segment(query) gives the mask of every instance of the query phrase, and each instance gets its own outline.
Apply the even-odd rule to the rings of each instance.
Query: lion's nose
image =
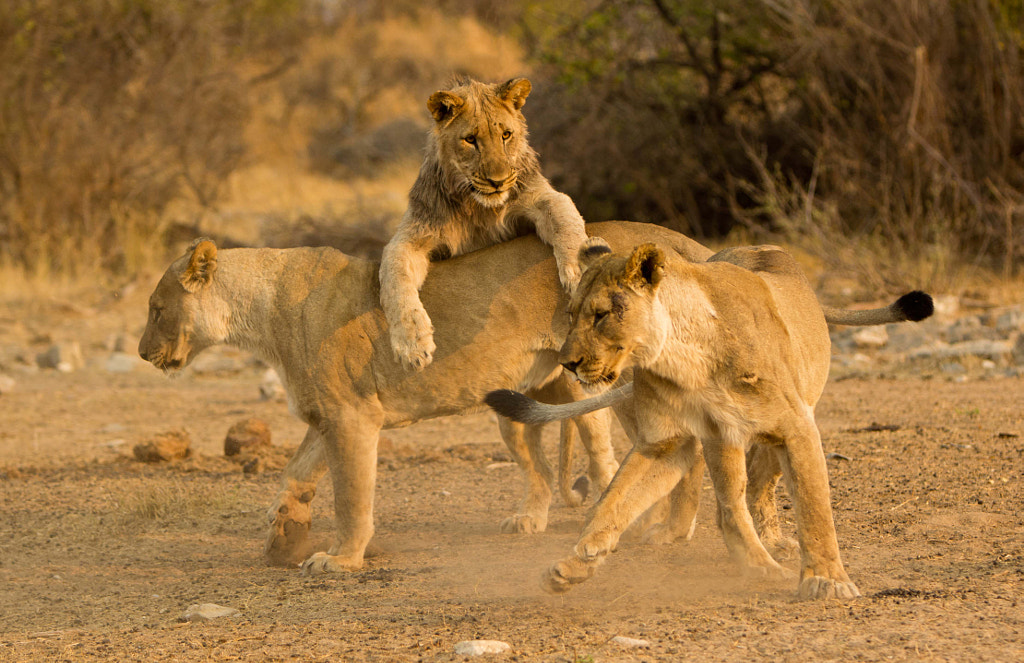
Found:
[[[570,360],[561,361],[561,365],[567,370],[576,375],[576,370],[582,361],[578,359],[570,359]]]
[[[487,178],[487,182],[496,190],[502,189],[509,180],[509,176],[499,179]]]

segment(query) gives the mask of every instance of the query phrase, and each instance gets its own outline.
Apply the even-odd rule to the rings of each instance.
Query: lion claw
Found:
[[[359,563],[346,562],[341,557],[318,551],[301,564],[301,573],[305,576],[311,576],[332,573],[339,573],[360,569],[363,564]]]
[[[593,576],[596,569],[596,564],[575,557],[571,557],[558,562],[544,571],[541,578],[541,585],[544,590],[550,593],[565,593],[574,585],[584,582]]]

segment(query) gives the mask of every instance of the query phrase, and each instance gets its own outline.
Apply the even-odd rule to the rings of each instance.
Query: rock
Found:
[[[852,337],[854,342],[858,348],[879,348],[885,346],[889,340],[887,331],[884,326],[874,326],[861,328],[855,331]]]
[[[236,609],[215,604],[209,603],[202,604],[193,604],[181,615],[180,620],[184,622],[205,621],[209,621],[220,618],[237,616],[241,613]]]
[[[187,431],[179,430],[158,435],[147,441],[137,444],[133,449],[133,453],[136,459],[143,462],[164,462],[177,459],[188,458],[192,453],[190,445],[190,437]]]
[[[945,335],[948,342],[955,344],[969,341],[986,340],[994,340],[1000,338],[999,332],[993,327],[986,325],[980,316],[970,316],[957,320],[946,329]]]
[[[106,349],[112,352],[136,355],[138,349],[139,339],[126,333],[122,332],[109,336],[106,340],[105,345]]]
[[[229,430],[224,441],[224,456],[233,456],[243,453],[249,453],[272,447],[270,427],[263,420],[256,418],[250,418],[236,422]]]
[[[1010,341],[977,340],[948,345],[940,342],[935,343],[927,347],[922,347],[909,354],[911,359],[932,358],[942,359],[959,358],[974,356],[997,360],[1014,352],[1014,344]]]
[[[37,355],[36,360],[37,365],[41,368],[55,369],[62,372],[69,373],[82,368],[84,364],[81,348],[78,342],[73,341],[53,345],[46,351]]]
[[[504,642],[492,640],[471,640],[456,643],[454,650],[455,655],[462,655],[477,656],[491,654],[499,654],[511,651],[511,645]]]
[[[1020,333],[1017,337],[1012,350],[1012,356],[1016,364],[1024,366],[1024,333]]]
[[[267,369],[262,376],[259,389],[262,400],[267,400],[282,401],[286,399],[286,391],[277,373],[274,369]]]
[[[11,392],[15,389],[16,382],[14,379],[8,376],[0,374],[0,395]]]
[[[636,639],[623,636],[616,636],[611,638],[610,642],[614,643],[626,648],[641,648],[650,646],[650,642],[642,639]]]
[[[959,298],[954,295],[940,295],[933,296],[934,310],[935,317],[946,318],[950,318],[956,315],[959,311],[960,307]]]
[[[112,373],[128,373],[133,371],[136,367],[140,365],[141,360],[137,355],[114,351],[107,359],[104,365],[106,371]]]
[[[1005,336],[1017,331],[1024,331],[1024,309],[1016,307],[1003,312],[997,316],[994,322],[995,329],[1001,334]]]

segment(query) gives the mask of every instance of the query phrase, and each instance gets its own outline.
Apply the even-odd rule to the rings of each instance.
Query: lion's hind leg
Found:
[[[284,470],[281,482],[281,489],[268,511],[269,527],[264,549],[264,556],[268,564],[275,566],[296,566],[306,558],[312,550],[308,535],[311,525],[311,511],[310,504],[316,493],[316,486],[326,471],[327,467],[322,441],[319,435],[313,427],[309,427],[302,443]]]
[[[772,443],[767,441],[755,442],[746,453],[747,483],[747,503],[754,525],[764,547],[777,559],[791,559],[799,548],[797,541],[791,537],[784,536],[781,531],[776,498],[777,485],[782,476],[782,471]]]
[[[830,494],[826,464],[820,441],[819,433],[811,415],[795,420],[785,440],[785,445],[776,451],[794,506],[801,557],[799,596],[805,599],[852,598],[859,596],[860,592],[848,576],[841,561],[830,501]]]
[[[746,500],[747,478],[745,449],[718,439],[704,441],[704,453],[718,502],[718,523],[723,537],[733,559],[748,573],[783,577],[789,574],[767,551],[758,536]]]
[[[690,468],[696,457],[696,440],[690,436],[661,441],[653,445],[643,444],[635,446],[627,456],[608,488],[594,507],[583,531],[573,550],[573,554],[552,565],[543,575],[542,586],[550,592],[562,592],[591,577],[597,568],[615,547],[624,530],[638,517],[658,500],[668,494]]]
[[[698,442],[694,460],[687,472],[672,490],[668,498],[667,513],[663,519],[657,520],[652,518],[650,525],[643,531],[642,542],[649,544],[670,544],[681,538],[688,540],[692,539],[696,526],[696,520],[700,502],[705,462]]]
[[[553,471],[545,456],[541,447],[542,426],[530,426],[512,421],[504,417],[499,417],[499,427],[502,437],[522,471],[525,485],[525,495],[516,513],[501,522],[501,531],[508,533],[523,533],[527,534],[541,532],[546,528],[551,498],[551,486],[553,479]]]

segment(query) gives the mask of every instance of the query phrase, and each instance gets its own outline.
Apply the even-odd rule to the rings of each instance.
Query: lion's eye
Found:
[[[502,134],[502,139],[507,141],[512,136],[512,132],[509,130],[505,130]]]
[[[475,145],[476,141],[476,136],[472,135],[468,135],[463,138],[463,139],[466,143],[471,145]]]
[[[605,319],[608,315],[608,311],[595,311],[594,318],[594,324],[596,325]]]
[[[152,319],[153,323],[157,323],[159,321],[161,314],[161,310],[154,307],[151,311]]]

